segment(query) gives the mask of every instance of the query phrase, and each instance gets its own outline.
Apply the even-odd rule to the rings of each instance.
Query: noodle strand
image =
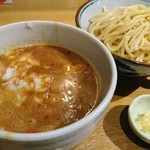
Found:
[[[105,44],[112,53],[119,55],[123,57],[142,62],[150,63],[150,7],[147,7],[143,5],[132,5],[134,6],[115,8],[117,9],[108,10],[104,9],[104,12],[98,14],[92,18],[90,20],[90,24],[88,30],[91,34],[95,36]]]

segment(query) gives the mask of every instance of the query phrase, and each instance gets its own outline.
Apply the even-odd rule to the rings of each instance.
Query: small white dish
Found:
[[[144,141],[150,144],[150,132],[145,132],[140,129],[139,128],[136,121],[140,114],[141,116],[144,112],[149,111],[150,111],[150,94],[146,94],[148,95],[142,95],[136,98],[130,105],[128,111],[128,116],[129,122],[131,126],[131,127],[136,135]]]

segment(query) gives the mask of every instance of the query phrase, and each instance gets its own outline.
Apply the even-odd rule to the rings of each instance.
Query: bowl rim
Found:
[[[80,14],[82,13],[82,9],[86,9],[86,7],[88,7],[94,3],[98,2],[100,0],[92,0],[94,1],[89,0],[88,1],[84,3],[80,6],[76,12],[75,17],[75,23],[77,27],[82,29],[80,23],[79,19],[80,21]],[[146,63],[134,60],[129,59],[118,55],[113,53],[113,52],[110,51],[111,53],[114,57],[114,58],[121,59],[128,62],[132,63],[136,65],[142,65],[140,66],[150,67],[150,63]],[[89,33],[88,30],[88,29],[85,31]],[[102,43],[104,44],[103,41]]]
[[[77,10],[75,16],[75,23],[77,27],[81,28],[79,21],[79,16],[81,12],[82,9],[86,6],[92,3],[95,3],[95,1],[88,0],[88,1],[82,4]]]
[[[96,38],[87,32],[81,29],[71,25],[64,23],[52,21],[38,20],[34,20],[32,21],[24,21],[12,23],[1,26],[0,25],[0,30],[4,28],[5,30],[5,27],[7,31],[7,28],[17,25],[24,25],[24,24],[32,22],[33,23],[39,23],[40,25],[47,24],[56,24],[64,28],[68,28],[73,30],[76,32],[82,32],[82,34],[88,38],[89,38],[101,47],[106,55],[107,55],[111,69],[111,74],[112,74],[110,78],[111,78],[110,86],[109,86],[107,94],[105,96],[95,109],[90,113],[89,114],[78,121],[64,127],[60,128],[50,131],[34,133],[17,133],[13,132],[5,131],[0,130],[0,139],[5,139],[5,141],[10,134],[10,139],[13,141],[29,141],[27,142],[46,140],[50,139],[54,139],[56,138],[64,135],[64,133],[67,134],[81,128],[96,116],[99,112],[103,112],[110,102],[112,98],[116,87],[117,81],[117,70],[115,62],[111,54],[104,44],[102,43]]]

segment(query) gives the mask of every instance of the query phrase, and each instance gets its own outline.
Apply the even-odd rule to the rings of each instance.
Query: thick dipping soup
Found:
[[[36,45],[32,46],[28,46],[8,51],[0,55],[0,129],[2,130],[20,133],[32,133],[48,131],[63,127],[67,125],[77,121],[85,116],[93,110],[99,102],[101,91],[102,86],[101,80],[99,74],[94,65],[85,58],[78,54],[74,52],[64,48],[54,46],[46,45]]]

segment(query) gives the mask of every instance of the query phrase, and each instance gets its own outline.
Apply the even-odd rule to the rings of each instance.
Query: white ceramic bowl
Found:
[[[82,30],[72,26],[60,23],[53,22],[47,21],[31,21],[27,22],[23,22],[6,25],[0,27],[0,52],[6,51],[6,50],[18,47],[28,45],[39,44],[50,44],[59,46],[74,50],[80,53],[86,57],[95,64],[99,72],[102,79],[102,91],[101,102],[91,113],[82,119],[72,124],[62,128],[55,130],[47,132],[22,134],[23,133],[13,133],[2,131],[0,131],[0,149],[5,150],[20,150],[24,149],[35,150],[53,150],[55,149],[60,150],[69,149],[77,145],[91,133],[95,128],[105,113],[106,109],[110,102],[114,92],[116,85],[117,79],[117,75],[116,66],[114,60],[112,56],[108,50],[102,43],[92,36],[86,32]]]
[[[76,13],[75,20],[77,27],[78,27],[88,32],[88,28],[90,24],[89,20],[94,16],[97,14],[101,13],[103,9],[101,9],[105,6],[108,10],[116,8],[123,6],[129,6],[139,4],[146,5],[144,6],[150,7],[150,0],[91,0],[80,6]],[[141,63],[136,61],[134,61],[124,58],[117,56],[113,54],[113,56],[116,62],[119,73],[128,76],[150,76],[150,64]]]
[[[129,122],[133,130],[137,136],[146,142],[150,144],[150,132],[145,132],[139,129],[139,127],[137,125],[136,121],[139,116],[140,115],[147,111],[150,111],[150,94],[146,94],[148,95],[143,95],[139,96],[134,100],[133,101],[130,105],[128,111],[128,116]]]

